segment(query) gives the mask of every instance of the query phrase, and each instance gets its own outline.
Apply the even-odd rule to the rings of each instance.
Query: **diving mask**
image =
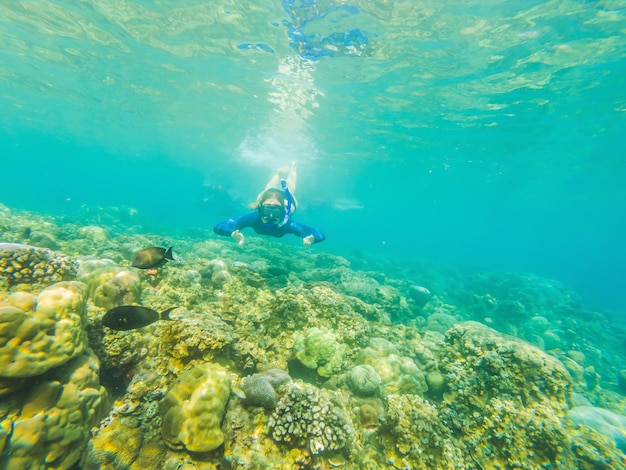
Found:
[[[285,216],[285,210],[282,205],[274,204],[268,204],[259,206],[258,210],[261,217],[264,223],[278,224],[284,220]]]

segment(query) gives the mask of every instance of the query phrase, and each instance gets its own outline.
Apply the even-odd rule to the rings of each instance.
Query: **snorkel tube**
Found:
[[[285,211],[286,219],[290,218],[291,212],[292,202],[293,200],[285,179],[281,179],[281,186],[282,188],[285,192],[285,196],[287,201],[287,205]]]

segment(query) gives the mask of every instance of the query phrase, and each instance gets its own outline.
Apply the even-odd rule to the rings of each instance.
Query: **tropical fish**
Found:
[[[146,269],[157,268],[165,264],[169,260],[174,260],[172,252],[173,247],[169,247],[167,250],[161,247],[148,247],[137,252],[133,261],[132,266],[142,269]]]
[[[107,327],[116,330],[128,330],[140,328],[148,325],[160,320],[171,320],[168,313],[179,307],[172,307],[160,313],[147,307],[128,305],[122,305],[108,310],[102,318],[102,324]]]

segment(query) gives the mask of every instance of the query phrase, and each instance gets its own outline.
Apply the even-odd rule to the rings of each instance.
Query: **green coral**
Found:
[[[382,338],[371,338],[368,346],[361,351],[359,355],[359,359],[363,364],[371,366],[376,371],[380,378],[381,382],[381,392],[383,395],[394,394],[422,394],[428,389],[423,371],[417,366],[412,358],[400,355],[396,347],[390,342]]]
[[[330,329],[313,327],[307,330],[302,334],[294,336],[294,344],[295,356],[302,364],[308,368],[316,370],[320,376],[329,377],[338,372],[342,369],[345,354],[347,348],[345,344],[339,343],[334,333]]]

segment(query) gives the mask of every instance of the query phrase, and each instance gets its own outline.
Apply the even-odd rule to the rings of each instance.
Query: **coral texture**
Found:
[[[347,383],[350,388],[356,395],[363,396],[371,396],[379,394],[382,381],[380,376],[372,366],[368,365],[360,365],[353,368],[350,372],[347,378]]]
[[[329,377],[341,370],[346,349],[346,345],[339,343],[334,333],[330,329],[313,327],[302,334],[295,337],[295,356],[302,364],[308,368],[317,370],[318,374],[325,377]]]
[[[78,461],[89,437],[89,431],[101,418],[107,394],[99,382],[99,361],[88,349],[86,352],[47,374],[45,379],[36,384],[23,396],[14,395],[0,402],[0,414],[4,417],[0,422],[0,445],[3,458],[3,468],[12,469],[69,469]]]
[[[78,264],[63,254],[46,249],[15,243],[0,243],[0,281],[4,281],[9,286],[21,284],[42,284],[74,279],[78,268]]]
[[[242,385],[242,389],[245,395],[244,404],[251,406],[261,406],[267,409],[273,409],[277,404],[279,399],[277,393],[281,389],[291,382],[291,378],[288,373],[280,369],[271,369],[266,371],[254,374],[252,376],[245,378]]]
[[[305,446],[314,455],[329,451],[336,451],[349,445],[354,435],[353,425],[343,409],[331,401],[330,392],[306,384],[292,383],[287,390],[285,395],[280,401],[267,423],[273,439],[280,442],[287,442],[297,446]]]
[[[87,336],[84,329],[86,321],[85,306],[86,285],[77,281],[64,281],[48,287],[41,292],[34,303],[31,295],[26,293],[14,293],[0,303],[0,377],[30,377],[42,374],[52,368],[63,364],[80,354],[87,346]]]
[[[191,452],[207,452],[218,448],[224,442],[224,436],[220,426],[230,394],[230,378],[225,369],[218,365],[209,363],[196,366],[182,373],[161,402],[163,440],[174,449],[184,448]]]

